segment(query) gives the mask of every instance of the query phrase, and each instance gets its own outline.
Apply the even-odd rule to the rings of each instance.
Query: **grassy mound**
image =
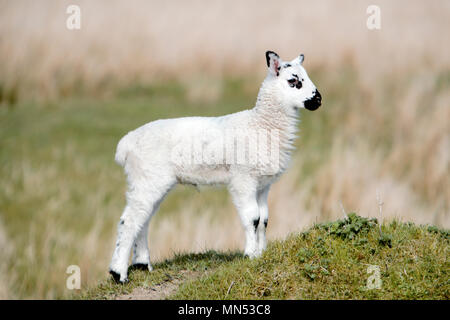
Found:
[[[368,219],[350,213],[347,218],[330,223],[318,224],[305,232],[289,236],[286,240],[271,242],[261,258],[250,260],[237,253],[221,254],[213,252],[178,256],[174,259],[155,266],[154,272],[134,271],[130,273],[130,283],[124,286],[114,284],[109,280],[97,287],[87,291],[82,298],[112,298],[118,295],[131,292],[137,287],[151,288],[156,285],[175,278],[184,270],[196,272],[198,276],[185,278],[174,293],[165,298],[178,299],[450,299],[449,231],[427,226],[417,226],[411,223],[400,223],[395,221],[387,225],[380,226],[376,219]]]

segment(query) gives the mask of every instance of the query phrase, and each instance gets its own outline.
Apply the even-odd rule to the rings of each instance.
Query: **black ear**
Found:
[[[278,54],[272,51],[267,51],[266,54],[266,60],[268,68],[270,73],[277,76],[279,75],[279,71],[281,67],[281,60]]]

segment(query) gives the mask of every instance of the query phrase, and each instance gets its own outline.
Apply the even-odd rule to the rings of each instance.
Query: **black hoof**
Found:
[[[114,281],[114,282],[118,283],[123,284],[129,281],[128,280],[127,278],[125,281],[120,281],[120,275],[114,271],[112,270],[109,271],[109,272],[111,275]]]
[[[130,266],[130,270],[134,271],[135,270],[149,271],[149,267],[148,264],[138,263],[136,264],[134,264]]]

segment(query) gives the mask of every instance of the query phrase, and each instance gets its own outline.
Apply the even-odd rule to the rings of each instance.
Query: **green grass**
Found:
[[[237,253],[227,253],[207,252],[203,254],[195,254],[179,255],[172,260],[156,265],[154,272],[130,271],[130,283],[125,285],[115,284],[110,279],[95,287],[91,288],[77,298],[98,299],[113,298],[117,295],[128,293],[138,287],[148,288],[176,277],[183,270],[193,270],[205,275],[184,281],[169,299],[450,299],[449,231],[427,226],[418,226],[411,223],[401,223],[396,221],[380,226],[376,220],[360,217],[355,214],[349,214],[347,218],[329,223],[317,224],[305,232],[290,235],[286,240],[271,242],[261,258],[250,260]],[[377,266],[381,282],[381,288],[369,289],[366,282],[373,273],[368,273],[368,266]]]

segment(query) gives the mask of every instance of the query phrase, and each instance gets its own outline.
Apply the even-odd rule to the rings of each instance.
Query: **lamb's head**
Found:
[[[290,62],[284,62],[274,51],[266,51],[266,57],[268,69],[268,74],[264,84],[270,87],[270,91],[274,93],[278,102],[285,108],[288,113],[296,112],[300,107],[309,110],[315,110],[321,106],[322,97],[308,75],[302,64],[304,60],[304,54],[300,55]]]

